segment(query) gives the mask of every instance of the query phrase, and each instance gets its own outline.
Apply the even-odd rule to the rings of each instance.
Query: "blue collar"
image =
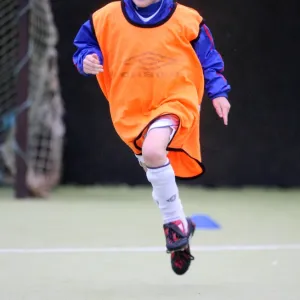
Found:
[[[127,18],[129,18],[130,22],[134,24],[137,24],[143,26],[143,25],[147,27],[150,26],[154,26],[157,24],[161,23],[163,20],[168,18],[173,12],[176,4],[174,0],[163,0],[163,2],[154,3],[149,6],[145,8],[138,8],[138,10],[132,1],[133,0],[122,0],[123,5],[126,12]],[[160,6],[161,4],[161,8],[157,14],[154,18],[147,22],[142,21],[136,13],[137,12],[144,17],[148,17],[155,13]],[[153,9],[154,13],[150,13]]]
[[[133,2],[133,6],[134,5],[136,10],[141,16],[146,18],[151,16],[155,14],[157,12],[161,5],[163,0],[159,0],[161,1],[152,4],[148,6],[143,8],[137,7],[136,7]]]

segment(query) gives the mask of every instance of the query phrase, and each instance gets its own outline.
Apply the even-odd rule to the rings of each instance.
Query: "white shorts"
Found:
[[[179,120],[175,117],[170,115],[171,116],[163,116],[159,118],[150,125],[147,132],[155,128],[160,128],[169,127],[173,130],[172,131],[170,134],[170,136],[169,140],[171,141],[175,134],[179,124]],[[137,159],[138,159],[139,163],[144,163],[144,159],[143,159],[142,155],[136,155]],[[147,133],[146,134],[147,136]]]

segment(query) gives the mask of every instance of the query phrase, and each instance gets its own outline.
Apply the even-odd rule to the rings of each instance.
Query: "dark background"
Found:
[[[241,0],[201,0],[189,0],[180,2],[199,10],[213,34],[217,48],[225,60],[225,75],[233,88],[230,97],[232,108],[230,115],[229,125],[226,129],[217,117],[209,100],[204,98],[201,125],[201,139],[203,158],[207,171],[201,178],[191,181],[192,184],[200,184],[210,186],[238,186],[249,185],[270,186],[277,185],[285,187],[300,185],[300,165],[299,116],[300,112],[299,85],[299,50],[298,41],[300,29],[300,23],[296,8],[296,0],[291,0],[272,2],[264,0],[245,1]],[[94,78],[85,78],[78,74],[72,63],[73,47],[72,42],[80,26],[90,15],[95,10],[105,3],[97,0],[78,0],[66,1],[52,0],[53,9],[56,23],[60,34],[59,49],[60,77],[66,111],[65,120],[67,129],[65,145],[63,182],[82,184],[114,183],[143,184],[147,182],[143,173],[131,151],[124,145],[116,134],[111,123],[107,104]]]

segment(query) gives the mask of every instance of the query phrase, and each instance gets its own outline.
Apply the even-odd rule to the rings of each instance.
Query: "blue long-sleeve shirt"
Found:
[[[212,35],[209,29],[205,24],[201,24],[199,38],[191,43],[198,57],[203,69],[205,84],[205,90],[208,96],[211,100],[222,96],[228,98],[228,94],[231,88],[224,76],[222,74],[224,70],[224,62],[221,56],[215,47]],[[74,44],[77,49],[73,57],[73,61],[79,72],[83,75],[88,76],[83,70],[83,61],[86,56],[94,53],[98,55],[101,64],[103,64],[103,55],[99,45],[94,34],[91,22],[90,20],[84,23],[75,37]],[[125,9],[130,19],[134,22],[145,25],[145,24],[152,25],[158,23],[168,15],[174,4],[173,0],[162,0],[145,8],[138,8],[133,4],[132,0],[123,0],[125,3]]]

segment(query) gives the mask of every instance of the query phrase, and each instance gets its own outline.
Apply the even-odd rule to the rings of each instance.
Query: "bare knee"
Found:
[[[151,145],[145,145],[143,148],[142,153],[143,151],[143,156],[145,163],[146,166],[156,168],[154,167],[159,167],[165,164],[167,159],[166,154],[166,150],[162,148],[157,148]]]
[[[142,151],[143,158],[146,165],[151,168],[159,167],[165,164],[167,160],[167,153],[166,149],[169,142],[170,135],[172,130],[168,127],[166,128],[159,128],[153,129],[149,131],[143,144]]]

